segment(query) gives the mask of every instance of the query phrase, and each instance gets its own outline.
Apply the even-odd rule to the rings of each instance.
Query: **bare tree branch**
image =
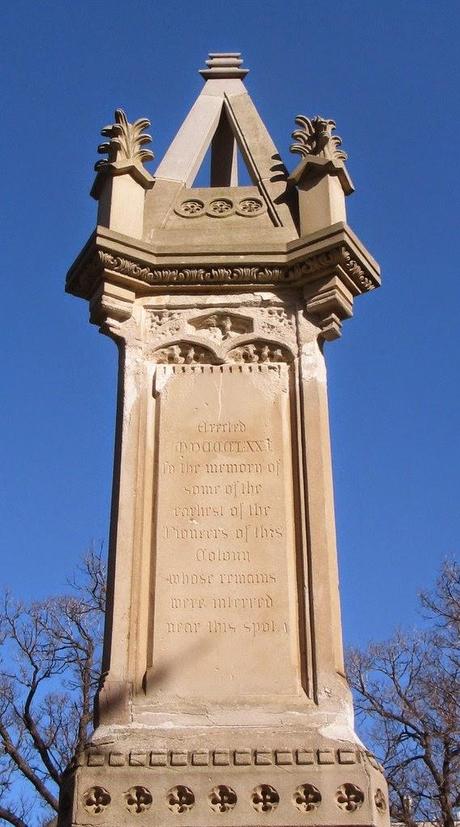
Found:
[[[92,719],[92,707],[100,670],[100,656],[105,595],[105,570],[101,550],[88,552],[70,584],[70,593],[27,604],[16,601],[6,593],[0,612],[0,712],[0,820],[18,827],[30,827],[41,804],[57,812],[62,773],[73,756],[87,740]],[[26,789],[24,802],[17,792]]]
[[[348,653],[347,664],[348,677],[354,693],[358,721],[364,728],[386,770],[389,785],[392,816],[410,827],[417,819],[448,827],[455,827],[455,809],[460,803],[460,568],[455,562],[445,562],[434,590],[420,594],[420,600],[425,620],[424,628],[404,634],[399,632],[388,642],[369,645],[365,651],[352,650]]]
[[[20,817],[16,815],[10,810],[3,807],[0,803],[0,818],[17,827],[28,827],[25,821],[23,821]]]

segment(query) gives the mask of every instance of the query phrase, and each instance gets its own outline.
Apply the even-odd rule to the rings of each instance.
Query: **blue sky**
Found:
[[[116,382],[116,347],[87,323],[87,304],[64,293],[64,274],[95,225],[96,205],[89,196],[100,128],[111,120],[115,106],[125,107],[130,118],[150,117],[158,162],[203,83],[197,72],[209,51],[241,50],[250,71],[246,84],[289,168],[298,162],[288,151],[296,114],[322,115],[336,119],[357,192],[348,200],[349,223],[383,267],[383,289],[356,301],[354,319],[345,323],[343,339],[327,346],[342,599],[346,641],[356,643],[388,635],[396,624],[414,623],[417,589],[430,583],[443,557],[459,551],[458,262],[459,185],[457,156],[460,13],[459,2],[336,2],[250,0],[179,2],[18,2],[3,7],[0,57],[3,93],[1,151],[3,163],[2,256],[2,363],[0,544],[3,551],[3,581],[22,597],[38,596],[60,590],[83,549],[108,536]]]

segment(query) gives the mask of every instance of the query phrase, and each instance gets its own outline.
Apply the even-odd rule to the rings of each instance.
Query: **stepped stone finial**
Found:
[[[125,113],[122,109],[115,109],[115,123],[104,127],[101,131],[102,136],[110,137],[110,141],[98,145],[98,152],[108,154],[107,158],[98,160],[95,165],[95,171],[100,172],[110,171],[116,165],[134,163],[142,165],[146,161],[154,159],[154,153],[150,150],[142,147],[153,140],[151,136],[144,133],[144,129],[150,126],[150,121],[145,118],[141,118],[130,124]]]
[[[292,144],[289,151],[298,153],[304,157],[311,155],[323,157],[331,160],[342,161],[347,160],[347,154],[339,148],[342,143],[342,139],[336,135],[332,135],[332,131],[336,128],[336,121],[318,116],[311,119],[305,116],[297,116],[295,121],[301,128],[293,132],[292,136],[298,143]]]
[[[205,80],[211,79],[244,78],[247,74],[249,70],[241,67],[243,60],[240,53],[234,52],[229,53],[210,53],[206,64],[208,68],[199,70],[200,73]]]

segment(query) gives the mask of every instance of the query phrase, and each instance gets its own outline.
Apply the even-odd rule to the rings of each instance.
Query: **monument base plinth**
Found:
[[[217,827],[221,824],[243,827],[265,823],[293,827],[309,822],[316,825],[383,825],[388,817],[386,783],[376,759],[354,741],[318,740],[318,733],[271,731],[248,727],[236,732],[229,732],[210,748],[210,735],[198,729],[194,737],[187,731],[166,734],[144,729],[131,733],[118,731],[96,738],[78,758],[74,767],[70,768],[62,793],[59,826],[104,824],[108,827],[132,824],[135,814],[148,813],[149,827],[181,823],[185,827]]]

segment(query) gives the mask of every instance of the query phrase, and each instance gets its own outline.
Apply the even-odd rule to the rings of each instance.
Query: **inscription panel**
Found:
[[[211,699],[268,694],[297,694],[300,689],[298,629],[296,592],[292,454],[290,424],[289,367],[283,363],[266,365],[158,366],[160,387],[157,441],[157,482],[154,553],[155,582],[152,666],[148,686],[181,697],[204,696]]]

